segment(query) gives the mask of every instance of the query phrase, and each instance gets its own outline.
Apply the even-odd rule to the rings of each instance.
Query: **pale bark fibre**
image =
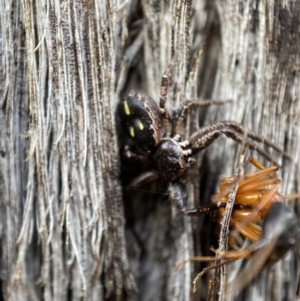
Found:
[[[108,298],[123,299],[124,294],[131,296],[135,290],[135,284],[130,272],[125,249],[123,213],[121,199],[121,190],[118,180],[118,152],[115,127],[115,105],[118,99],[115,88],[117,83],[117,63],[122,52],[122,39],[126,26],[122,27],[124,11],[116,12],[117,2],[110,8],[105,2],[75,1],[68,2],[54,1],[26,1],[1,1],[1,51],[3,99],[1,103],[2,120],[1,199],[2,205],[1,230],[1,264],[2,296],[6,300],[96,300]]]
[[[120,159],[119,148],[126,142],[118,127],[115,112],[116,104],[131,89],[142,91],[159,101],[161,78],[173,57],[176,63],[172,69],[168,94],[168,108],[174,115],[185,99],[206,98],[232,100],[227,105],[205,109],[193,110],[187,122],[185,139],[202,125],[218,120],[233,120],[274,142],[291,155],[291,162],[275,152],[270,152],[281,166],[278,176],[282,179],[281,192],[287,194],[300,190],[299,152],[300,140],[300,1],[237,1],[147,0],[51,1],[18,0],[0,2],[0,241],[0,300],[207,300],[208,276],[199,280],[197,293],[192,294],[192,281],[201,268],[193,263],[184,265],[178,272],[172,272],[176,262],[189,256],[204,254],[206,231],[210,237],[211,220],[209,216],[193,218],[183,216],[168,200],[164,183],[150,183],[137,192],[125,187],[142,169]],[[187,207],[195,207],[203,200],[208,201],[215,190],[220,176],[234,176],[239,159],[239,146],[222,138],[215,142],[208,150],[195,156],[196,162],[186,176],[182,185]],[[298,270],[295,257],[291,251],[288,256],[271,268],[264,270],[236,300],[295,300]],[[229,278],[239,268],[233,264],[227,269]],[[226,296],[222,293],[209,300],[226,300]],[[299,210],[298,202],[289,202],[295,211]]]

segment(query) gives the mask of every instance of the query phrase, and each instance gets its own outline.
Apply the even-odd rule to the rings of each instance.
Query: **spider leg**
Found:
[[[220,135],[212,140],[207,146],[203,146],[203,148],[193,151],[196,152],[204,149],[207,147],[222,134],[221,131],[222,128],[226,128],[226,126],[221,122],[215,122],[215,123],[201,127],[201,128],[190,136],[189,139],[178,143],[184,148],[188,146],[192,146],[195,144],[197,144],[197,140],[203,139],[202,138],[202,137],[215,131],[221,132],[220,133]]]
[[[178,142],[183,135],[184,133],[184,124],[189,110],[194,107],[203,107],[213,105],[223,105],[231,101],[229,100],[224,100],[226,101],[220,100],[200,100],[194,99],[196,100],[188,100],[183,106],[181,110],[175,126],[175,136],[172,138]]]
[[[283,155],[285,157],[289,159],[291,159],[291,157],[279,147],[275,144],[271,142],[271,141],[256,133],[249,131],[247,132],[247,136],[256,141],[263,143],[268,146],[272,148]],[[244,132],[244,130],[243,126],[238,123],[231,121],[223,121],[224,125],[233,129],[241,134],[245,133]]]
[[[182,213],[189,216],[194,216],[198,215],[212,212],[218,209],[220,205],[211,203],[203,205],[197,208],[187,209],[185,206],[182,195],[181,190],[178,184],[174,182],[170,182],[168,186],[168,192],[169,198]]]
[[[203,127],[196,132],[187,140],[180,143],[181,147],[185,147],[189,146],[189,149],[184,152],[185,155],[188,156],[206,148],[213,142],[223,134],[235,141],[241,144],[243,143],[247,143],[250,149],[257,151],[259,153],[269,161],[276,165],[278,165],[269,154],[269,153],[265,151],[250,140],[246,138],[241,134],[233,128],[228,127],[228,122],[216,122],[216,123]],[[282,152],[282,154],[288,157],[288,154]],[[251,133],[251,138],[253,134],[255,134]]]
[[[171,62],[168,67],[164,73],[162,77],[161,83],[160,104],[160,110],[162,117],[163,121],[163,125],[166,130],[166,136],[169,137],[171,136],[172,126],[171,122],[170,115],[166,107],[167,98],[169,82],[170,76],[175,63],[175,56],[174,56],[171,61]]]
[[[149,183],[153,182],[159,179],[159,175],[157,171],[155,170],[154,170],[147,172],[143,173],[137,177],[132,181],[130,183],[128,186],[131,188],[138,188],[148,183]]]

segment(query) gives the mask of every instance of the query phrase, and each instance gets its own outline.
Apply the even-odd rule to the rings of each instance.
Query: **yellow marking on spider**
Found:
[[[142,130],[144,129],[144,126],[142,122],[139,122],[139,129]]]
[[[123,102],[124,106],[124,110],[126,115],[130,115],[131,114],[128,103],[126,100]]]
[[[132,127],[129,128],[130,135],[131,137],[135,137],[135,135],[134,128]]]

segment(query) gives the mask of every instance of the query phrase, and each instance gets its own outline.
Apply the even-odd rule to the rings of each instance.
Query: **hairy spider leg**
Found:
[[[172,125],[170,115],[166,107],[167,98],[169,83],[170,76],[175,63],[176,57],[175,55],[174,55],[169,65],[164,73],[162,77],[161,83],[160,104],[160,113],[161,111],[163,125],[166,131],[166,137],[170,137],[171,135],[172,129]]]
[[[212,105],[223,105],[231,101],[229,100],[199,100],[196,99],[192,100],[187,100],[183,106],[180,111],[180,113],[175,125],[175,134],[173,138],[174,140],[179,141],[184,134],[184,127],[187,115],[189,111],[192,107],[206,107]]]
[[[138,176],[139,177],[134,178],[134,180],[130,182],[129,187],[130,188],[138,188],[148,183],[154,182],[155,181],[159,179],[159,173],[155,170],[150,170],[152,171],[145,172]]]
[[[266,158],[269,161],[276,165],[278,164],[274,161],[272,157],[265,151],[259,147],[249,139],[245,139],[245,137],[237,131],[235,127],[231,127],[229,122],[217,122],[210,125],[205,126],[201,128],[196,132],[187,140],[179,144],[183,147],[190,147],[183,152],[187,156],[191,155],[205,149],[223,134],[237,142],[241,144],[246,142],[249,146],[249,148],[256,151]],[[251,137],[256,135],[252,132],[248,132],[248,136],[250,133]],[[288,154],[282,152],[282,154],[288,157]]]
[[[256,133],[249,131],[247,132],[247,136],[256,141],[260,142],[270,147],[275,150],[282,155],[288,159],[291,160],[291,158],[289,154],[283,151],[280,147],[271,141]],[[240,124],[236,122],[230,121],[223,121],[224,124],[229,127],[235,129],[235,131],[241,133],[239,134],[243,134],[245,130],[243,126]]]

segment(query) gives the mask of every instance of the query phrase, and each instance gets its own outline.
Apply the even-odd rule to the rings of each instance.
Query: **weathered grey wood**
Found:
[[[282,166],[279,173],[282,180],[281,192],[285,194],[299,190],[300,176],[299,170],[300,50],[300,0],[282,1],[194,1],[189,0],[159,1],[50,1],[0,1],[0,137],[1,141],[0,180],[1,297],[5,300],[158,300],[205,300],[208,288],[206,278],[200,279],[197,293],[192,295],[192,281],[200,266],[186,263],[176,274],[172,269],[178,260],[201,253],[201,234],[211,227],[203,223],[204,217],[192,218],[182,216],[164,195],[166,188],[158,183],[149,184],[140,191],[125,189],[123,197],[120,176],[120,163],[115,114],[115,107],[120,98],[130,89],[142,90],[159,101],[161,77],[175,54],[175,62],[168,92],[168,108],[172,111],[186,99],[200,98],[231,99],[231,104],[192,111],[186,129],[186,138],[201,125],[217,120],[233,120],[275,142],[292,156],[292,162],[283,159],[279,154],[271,153]],[[233,175],[237,167],[239,150],[236,144],[221,138],[206,151],[196,156],[197,163],[187,175],[184,191],[188,207],[195,207],[201,198],[208,200],[221,175]],[[290,273],[289,265],[295,266],[293,254],[289,254],[284,260],[262,273],[238,300],[294,300],[295,273]],[[129,182],[132,173],[124,166],[122,170],[123,185]],[[126,212],[127,225],[125,225],[123,204]],[[289,202],[298,210],[297,203]]]
[[[100,300],[111,298],[118,300],[133,296],[136,286],[128,265],[125,247],[121,188],[118,180],[119,170],[114,110],[118,98],[116,91],[120,61],[124,45],[118,38],[126,33],[124,10],[116,10],[121,3],[78,1],[65,2],[57,1],[28,1],[1,1],[1,88],[2,92],[1,117],[1,205],[1,278],[3,300]]]

